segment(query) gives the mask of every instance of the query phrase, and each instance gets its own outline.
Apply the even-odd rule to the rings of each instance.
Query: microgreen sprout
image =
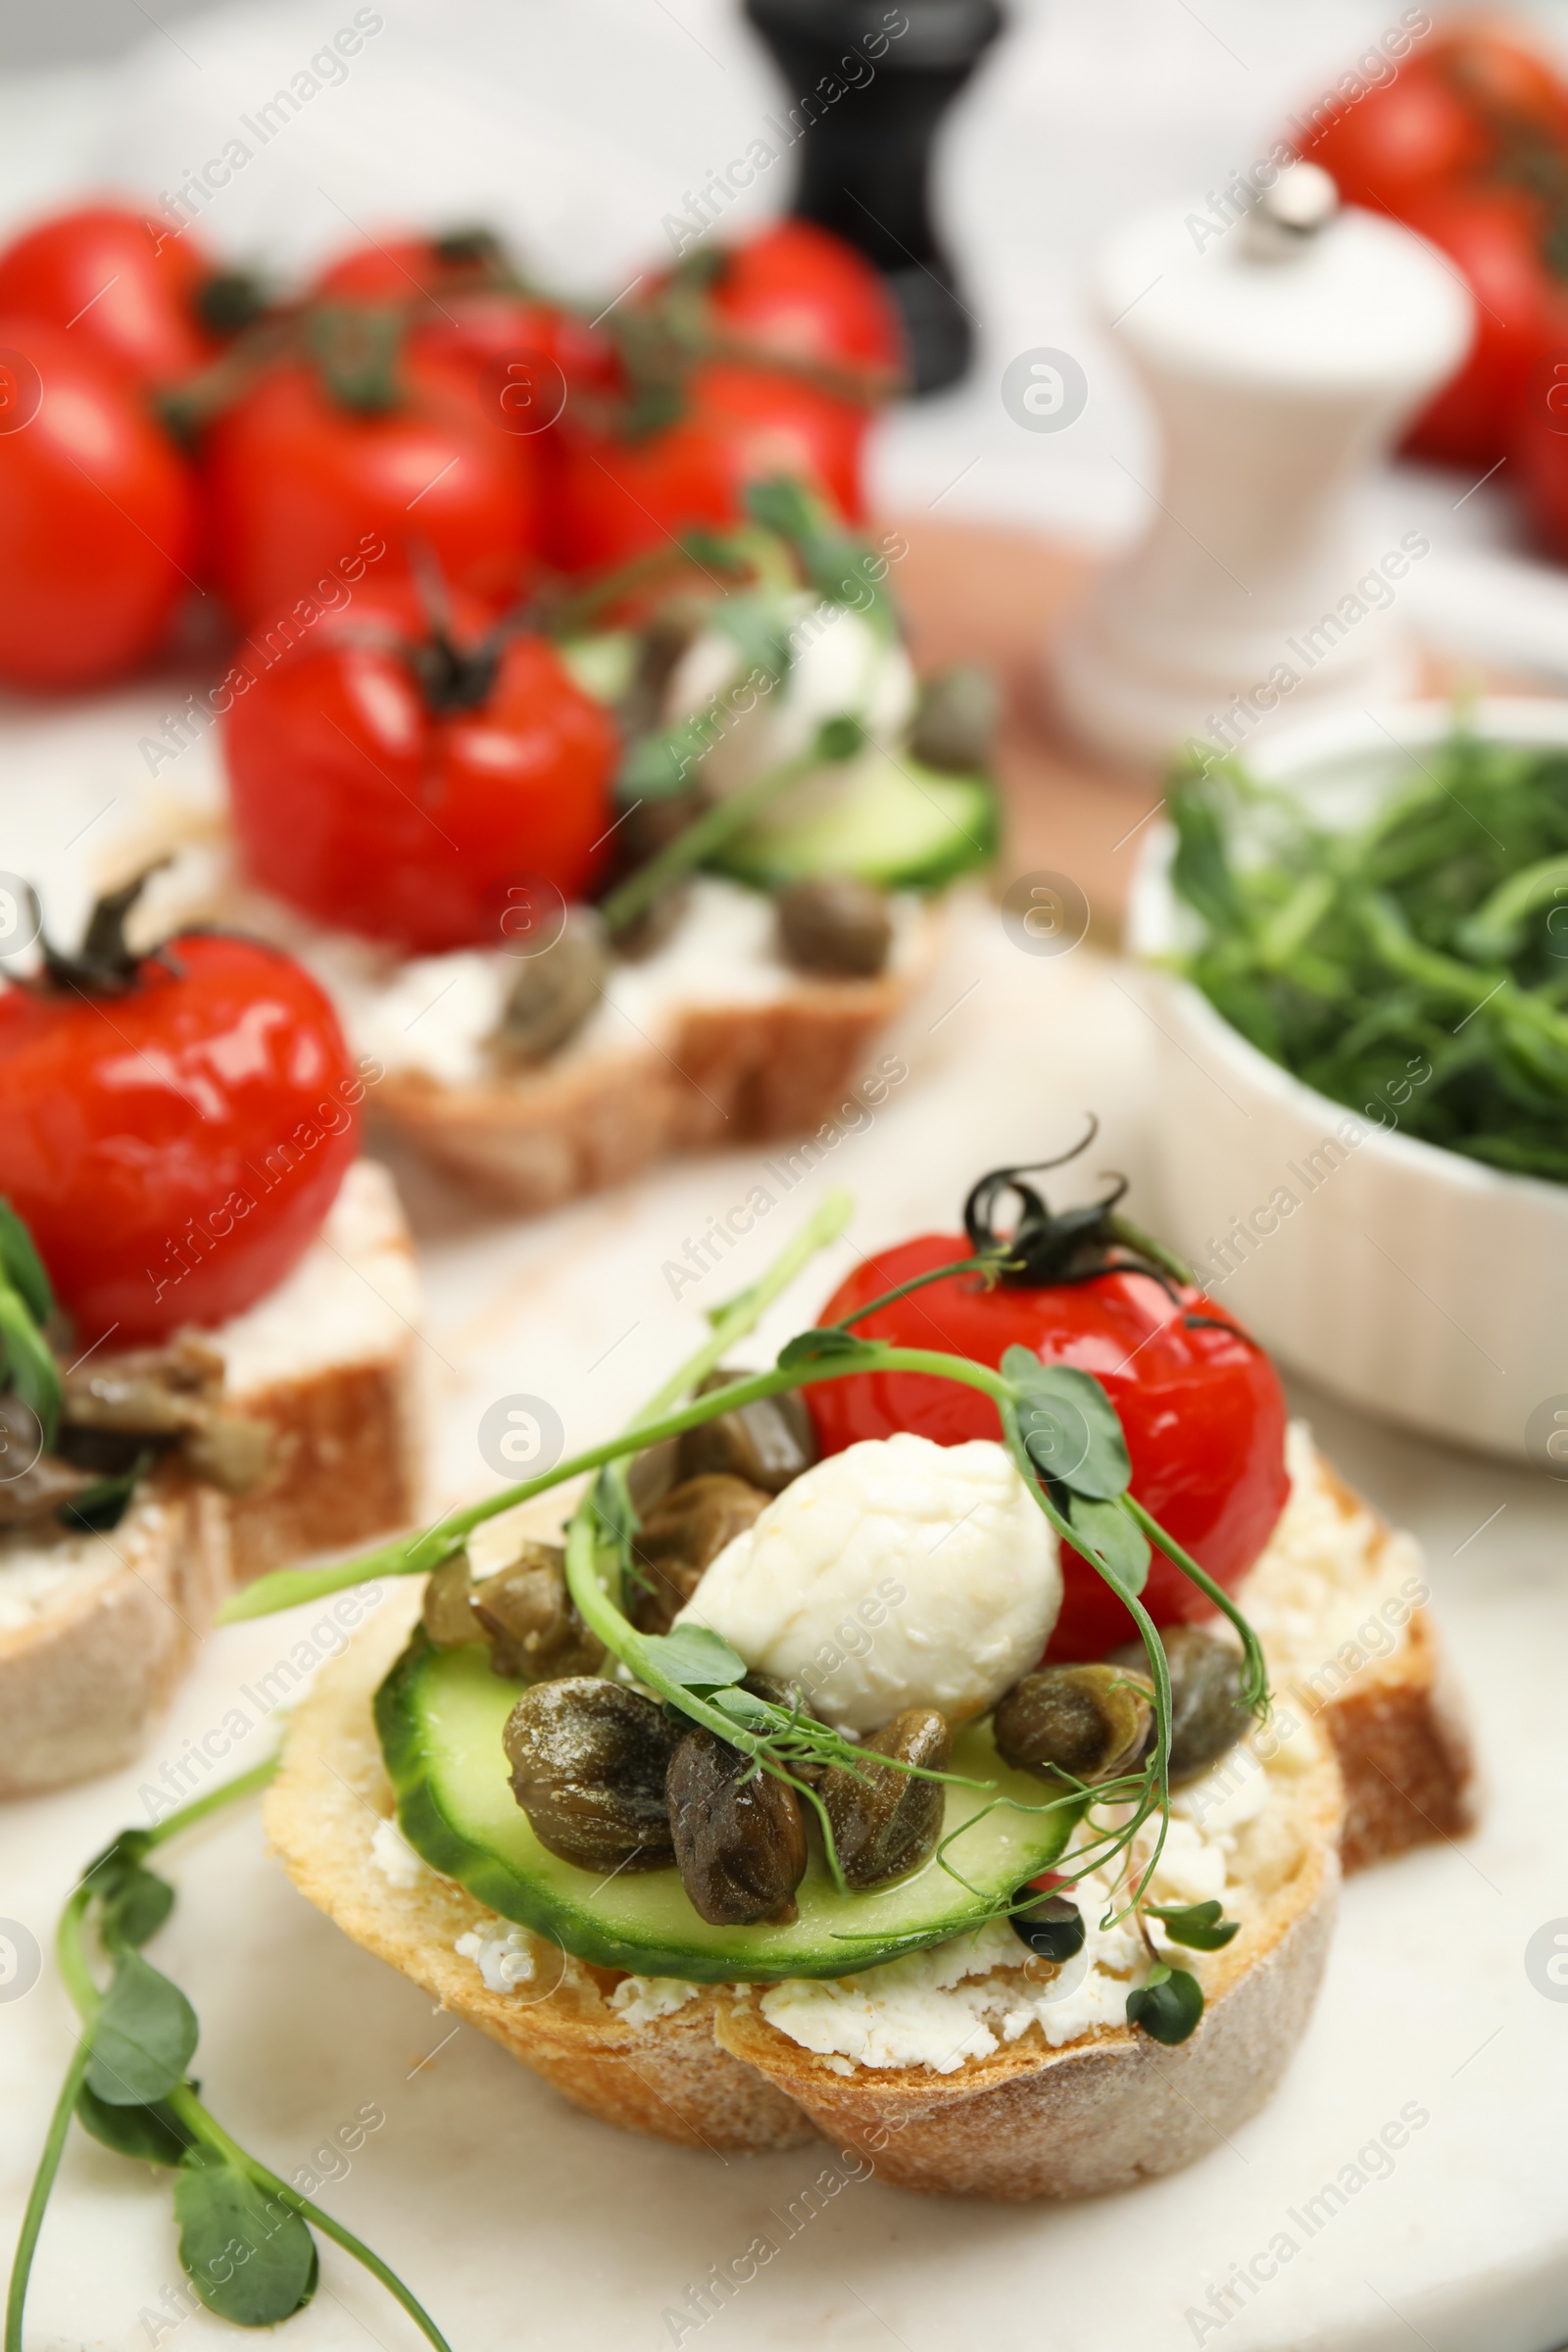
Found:
[[[20,2231],[7,2301],[4,2352],[22,2352],[25,2300],[38,2238],[73,2119],[113,2151],[172,2169],[181,2262],[202,2304],[221,2318],[246,2327],[273,2326],[305,2308],[318,2284],[318,2258],[312,2226],[343,2247],[401,2304],[437,2352],[450,2352],[442,2332],[403,2281],[357,2236],[238,2145],[203,2104],[188,2072],[200,2032],[195,2014],[180,1988],[148,1962],[141,1948],[168,1919],[175,1900],[173,1886],[146,1866],[147,1853],[222,1806],[260,1790],[275,1770],[275,1758],[201,1796],[154,1828],[122,1831],[95,1859],[66,1902],[55,1939],[61,1977],[82,2025],[54,2111]],[[93,1946],[112,1967],[108,1985],[100,1985]]]

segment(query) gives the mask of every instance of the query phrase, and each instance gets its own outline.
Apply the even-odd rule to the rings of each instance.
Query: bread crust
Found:
[[[1475,1826],[1477,1807],[1475,1756],[1465,1707],[1429,1608],[1413,1608],[1401,1642],[1386,1657],[1368,1655],[1337,1680],[1327,1699],[1309,1679],[1289,1685],[1305,1712],[1333,1740],[1347,1795],[1340,1857],[1348,1876],[1425,1843],[1462,1837]],[[1319,1455],[1322,1478],[1343,1517],[1366,1512],[1364,1499]],[[1381,1516],[1374,1514],[1378,1533],[1374,1566],[1396,1538]]]
[[[900,970],[871,980],[797,981],[786,996],[770,1004],[686,1008],[667,1051],[654,1045],[572,1060],[492,1086],[451,1087],[419,1073],[388,1073],[373,1097],[375,1119],[448,1173],[514,1210],[537,1214],[629,1178],[676,1152],[784,1139],[810,1133],[832,1118],[857,1079],[866,1046],[902,1010],[934,958],[937,916],[927,913],[916,951]]]
[[[576,2103],[621,2127],[727,2154],[804,2145],[819,2133],[859,2152],[889,2180],[929,2192],[1017,2199],[1096,2193],[1189,2162],[1266,2100],[1303,2030],[1327,1953],[1339,1884],[1340,1777],[1327,1743],[1282,1798],[1290,1833],[1274,1883],[1261,1886],[1237,1940],[1205,1965],[1209,2001],[1197,2034],[1174,2052],[1122,2026],[1052,2051],[1036,2033],[947,2077],[919,2068],[837,2071],[770,2027],[744,1988],[704,1987],[672,2013],[632,2027],[605,1998],[616,1981],[517,1929],[545,1989],[494,1993],[452,1948],[457,1936],[495,1918],[463,1889],[424,1871],[412,1888],[394,1887],[371,1855],[372,1838],[394,1807],[371,1722],[370,1700],[416,1611],[418,1597],[398,1595],[317,1682],[295,1716],[265,1814],[268,1836],[302,1891],[352,1936],[496,2039]]]
[[[191,1483],[172,1463],[160,1468],[142,1492],[158,1500],[157,1534],[133,1568],[121,1562],[109,1577],[74,1576],[33,1624],[0,1635],[0,1797],[33,1794],[116,1768],[137,1754],[231,1586],[312,1552],[360,1544],[413,1522],[419,1512],[423,1416],[416,1332],[394,1300],[382,1298],[361,1320],[358,1339],[340,1357],[289,1375],[229,1383],[227,1408],[270,1424],[275,1468],[259,1489],[236,1498]],[[384,1283],[390,1257],[405,1277],[406,1305],[416,1297],[413,1245],[388,1173],[362,1161],[352,1169],[318,1246],[346,1284]],[[124,1543],[118,1530],[104,1540],[112,1552]],[[289,1282],[311,1283],[309,1261]]]
[[[358,1302],[369,1308],[370,1324],[340,1354],[290,1373],[229,1378],[229,1409],[268,1423],[272,1433],[272,1470],[260,1486],[231,1502],[231,1568],[238,1583],[316,1551],[354,1546],[413,1522],[419,1510],[424,1418],[418,1336],[408,1306],[416,1307],[418,1289],[414,1246],[390,1173],[374,1161],[356,1161],[314,1250],[325,1274],[351,1284]],[[289,1282],[310,1284],[310,1258]],[[390,1276],[403,1298],[387,1297]]]
[[[170,1464],[151,1475],[138,1501],[137,1543],[123,1539],[113,1572],[100,1581],[88,1581],[29,1626],[0,1632],[0,1798],[33,1795],[113,1770],[133,1758],[191,1660],[229,1583],[229,1526],[224,1499]],[[115,1536],[98,1540],[115,1553]],[[148,1541],[138,1541],[145,1513]]]

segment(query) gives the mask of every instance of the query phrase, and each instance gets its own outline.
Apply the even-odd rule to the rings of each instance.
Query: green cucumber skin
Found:
[[[417,1634],[379,1687],[373,1703],[376,1726],[405,1838],[432,1869],[458,1882],[489,1908],[554,1941],[591,1965],[704,1983],[771,1982],[787,1978],[839,1978],[949,1939],[983,1923],[997,1902],[1054,1864],[1074,1825],[1076,1812],[998,1814],[1012,1830],[1005,1870],[993,1866],[989,1881],[956,1848],[954,1859],[981,1887],[978,1896],[934,1864],[891,1889],[838,1898],[817,1858],[801,1889],[802,1919],[789,1928],[716,1929],[701,1921],[689,1906],[673,1869],[612,1882],[561,1862],[538,1846],[520,1810],[506,1819],[506,1836],[527,1867],[521,1869],[461,1824],[449,1790],[440,1788],[428,1716],[431,1703],[474,1711],[496,1713],[496,1782],[511,1806],[498,1728],[522,1687],[491,1677],[484,1649],[434,1652]],[[923,1887],[941,1910],[871,1944],[831,1941],[836,1916],[812,1935],[811,1912],[824,1907],[852,1919],[850,1908],[892,1899],[903,1907]],[[956,1761],[955,1769],[991,1773],[1037,1804],[1052,1793],[1046,1786],[999,1765],[987,1733],[970,1728],[960,1744],[982,1752]],[[668,1927],[612,1915],[621,1895],[672,1913]]]
[[[896,843],[885,834],[873,852],[840,862],[819,854],[831,840],[831,827],[819,820],[796,833],[784,826],[758,828],[725,846],[710,862],[712,869],[756,888],[771,892],[828,873],[847,873],[874,887],[930,894],[993,863],[1001,849],[1000,804],[994,785],[985,776],[941,774],[903,760],[911,796],[927,790],[955,804],[945,833],[913,856],[901,857]],[[930,831],[930,819],[921,808],[921,831]]]

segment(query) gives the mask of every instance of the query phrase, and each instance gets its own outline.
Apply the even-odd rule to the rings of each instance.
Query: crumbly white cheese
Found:
[[[238,1318],[202,1335],[224,1359],[226,1395],[240,1402],[275,1382],[295,1380],[330,1366],[375,1360],[399,1349],[420,1314],[418,1276],[393,1181],[386,1167],[362,1159],[351,1166],[318,1237],[282,1283]]]
[[[841,1980],[789,1980],[760,1991],[758,2004],[767,2021],[799,2045],[835,2061],[835,2069],[920,2067],[945,2075],[1015,2041],[1034,2028],[1054,2049],[1097,2030],[1124,2025],[1127,1993],[1148,1978],[1149,1950],[1130,1917],[1105,1928],[1101,1921],[1125,1903],[1125,1884],[1113,1889],[1100,1875],[1089,1874],[1072,1889],[1088,1930],[1081,1954],[1056,1968],[1030,1955],[1007,1922],[995,1922],[970,1935]],[[1172,1798],[1172,1818],[1148,1892],[1156,1903],[1183,1904],[1226,1898],[1241,1829],[1266,1812],[1275,1761],[1250,1756],[1251,1770],[1227,1776],[1224,1764]],[[1156,1946],[1174,1963],[1204,1979],[1205,1956],[1168,1943],[1157,1922],[1149,1922]],[[1134,1840],[1134,1868],[1146,1867],[1157,1825],[1149,1823]]]
[[[0,1541],[0,1636],[27,1631],[68,1603],[80,1603],[125,1569],[136,1575],[147,1573],[156,1590],[164,1590],[165,1579],[156,1563],[168,1541],[167,1508],[142,1490],[112,1534],[50,1532],[42,1538],[24,1529]]]
[[[914,675],[905,648],[882,637],[854,608],[816,602],[805,593],[780,600],[779,615],[794,657],[782,679],[768,691],[734,693],[751,672],[753,662],[733,638],[715,627],[698,636],[673,669],[663,710],[668,722],[710,711],[715,732],[701,767],[705,786],[721,794],[732,792],[763,772],[809,750],[823,722],[839,716],[858,717],[873,744],[892,745],[906,731],[917,696]]]
[[[1391,1533],[1363,1503],[1347,1514],[1329,1482],[1306,1423],[1296,1422],[1287,1433],[1287,1462],[1292,1487],[1284,1512],[1239,1597],[1269,1654],[1277,1682],[1312,1674],[1349,1643],[1365,1656],[1388,1655],[1399,1644],[1415,1599],[1424,1590],[1421,1549],[1408,1533]]]
[[[459,1956],[473,1960],[488,1990],[499,1993],[512,1992],[534,1977],[536,1963],[527,1931],[497,1917],[480,1929],[469,1931],[459,1936],[453,1947]]]
[[[378,1823],[371,1841],[370,1854],[373,1864],[391,1886],[400,1890],[411,1890],[429,1875],[428,1867],[404,1837],[395,1819],[388,1817]]]
[[[698,1996],[703,1989],[700,1984],[676,1978],[630,1975],[609,1994],[609,2006],[632,2026],[645,2025],[676,2012]]]
[[[873,1731],[906,1706],[931,1706],[955,1720],[982,1713],[1039,1658],[1060,1607],[1061,1582],[1055,1538],[1003,1446],[986,1440],[946,1447],[906,1431],[884,1441],[864,1441],[821,1461],[787,1487],[710,1565],[677,1622],[699,1623],[723,1636],[752,1667],[798,1681],[822,1719],[860,1733]]]

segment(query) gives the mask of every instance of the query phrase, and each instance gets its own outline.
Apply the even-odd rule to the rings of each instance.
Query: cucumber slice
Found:
[[[548,1936],[590,1964],[704,1982],[769,1981],[791,1977],[839,1977],[961,1934],[1057,1859],[1075,1819],[1072,1807],[1049,1814],[998,1806],[947,1851],[967,1886],[935,1861],[888,1888],[840,1896],[816,1848],[797,1895],[798,1918],[788,1926],[713,1927],[699,1919],[674,1869],[610,1878],[564,1863],[540,1845],[511,1792],[502,1744],[503,1726],[523,1686],[495,1677],[482,1646],[436,1651],[416,1637],[376,1693],[376,1723],[404,1835],[431,1868],[457,1881],[498,1913]],[[996,1792],[1036,1808],[1052,1795],[1050,1786],[1001,1764],[986,1725],[976,1725],[956,1740],[954,1770],[996,1782]],[[974,1818],[990,1801],[988,1793],[951,1786],[947,1790],[947,1833]]]
[[[636,634],[629,630],[609,630],[559,640],[555,650],[580,691],[610,706],[618,702],[630,688],[635,672],[639,649]]]
[[[849,875],[883,889],[933,891],[994,859],[1001,836],[994,786],[982,775],[954,775],[925,767],[907,757],[873,753],[857,761],[832,790],[820,789],[816,778],[808,780],[792,814],[793,794],[715,855],[715,868],[758,888],[773,890],[809,877]]]

